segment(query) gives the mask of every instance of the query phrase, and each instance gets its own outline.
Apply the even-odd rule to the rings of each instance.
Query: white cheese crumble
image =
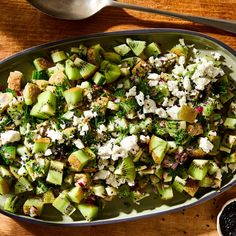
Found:
[[[217,52],[213,52],[211,53],[214,59],[218,61],[219,59],[220,61],[221,54]]]
[[[63,138],[63,134],[59,131],[51,130],[47,130],[46,134],[48,135],[46,136],[50,138],[52,142],[59,141],[59,143],[62,143],[64,141]]]
[[[27,175],[27,171],[25,167],[23,166],[21,166],[18,170],[17,174],[21,176],[25,175],[26,173]]]
[[[93,112],[93,110],[87,110],[83,112],[84,117],[87,119],[91,119],[97,116],[97,112]]]
[[[201,137],[199,141],[199,146],[204,152],[209,153],[214,147],[214,145],[209,141],[207,137]]]
[[[144,114],[151,113],[155,113],[157,108],[156,105],[155,101],[151,99],[147,99],[144,101],[143,112]]]
[[[167,115],[166,111],[162,108],[157,108],[156,110],[156,114],[161,118],[167,118],[168,115]]]
[[[0,135],[2,145],[4,145],[8,143],[11,143],[16,142],[21,140],[21,137],[20,132],[14,130],[10,130],[8,131],[7,131],[3,133],[1,133],[1,137]]]
[[[44,156],[48,156],[52,155],[52,150],[51,149],[47,149],[44,154]]]
[[[105,188],[106,191],[108,196],[116,196],[117,194],[117,190],[113,187],[109,186]]]
[[[210,130],[208,133],[208,135],[213,136],[217,136],[217,132]]]
[[[156,73],[149,73],[148,77],[146,78],[150,80],[155,80],[159,81],[160,79],[160,75]]]
[[[183,80],[183,86],[186,91],[191,91],[192,87],[191,89],[191,82],[188,76],[185,76]]]
[[[167,85],[170,92],[171,90],[171,92],[177,90],[178,92],[178,81],[176,80],[171,80],[167,81]]]
[[[144,94],[140,91],[138,95],[135,96],[135,98],[139,106],[143,106],[144,104]]]
[[[206,88],[204,87],[209,84],[211,80],[207,78],[201,77],[197,78],[194,80],[194,82],[196,85],[195,89],[196,88],[198,90],[202,91]]]
[[[148,144],[150,140],[150,136],[146,135],[148,136],[142,135],[140,135],[140,140],[143,144],[144,143]]]
[[[180,65],[184,65],[186,60],[185,57],[186,56],[180,56],[178,60],[178,61]]]
[[[130,88],[128,92],[126,92],[126,97],[132,97],[133,95],[133,97],[137,95],[136,90],[136,86],[132,86],[134,87]]]
[[[137,143],[138,141],[138,139],[136,135],[131,135],[133,136],[128,136],[123,139],[120,143],[121,147],[127,152],[132,152],[130,153],[135,154],[139,149],[139,147]]]
[[[83,149],[85,147],[81,140],[82,139],[76,139],[74,142],[75,146],[79,149]]]
[[[180,110],[180,107],[179,107],[175,105],[175,106],[169,108],[168,107],[166,111],[169,116],[174,120],[178,120],[179,118],[178,119],[178,114]]]
[[[186,104],[186,96],[184,96],[180,98],[179,101],[179,105],[181,108],[181,106]]]
[[[96,174],[95,172],[94,179],[95,180],[100,180],[98,179],[102,180],[106,180],[110,174],[110,172],[106,170],[102,170],[98,171]]]
[[[182,64],[180,65],[175,65],[173,70],[172,71],[173,74],[179,76],[181,76],[183,74],[184,70],[185,70],[183,65]]]
[[[101,135],[102,134],[106,132],[107,131],[107,127],[103,124],[99,125],[99,126],[97,130],[97,133]]]
[[[78,130],[80,131],[80,135],[83,136],[86,134],[89,129],[89,128],[88,124],[80,124],[82,125],[78,126]]]

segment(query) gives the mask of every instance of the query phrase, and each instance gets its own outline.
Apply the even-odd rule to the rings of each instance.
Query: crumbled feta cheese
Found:
[[[139,106],[143,106],[144,104],[144,94],[140,91],[138,95],[135,96],[135,98]]]
[[[149,62],[150,64],[155,66],[157,68],[162,67],[162,61],[158,58],[154,58],[153,56],[149,58]]]
[[[192,87],[191,89],[191,82],[188,76],[185,76],[183,80],[183,86],[186,91],[191,91]]]
[[[66,125],[64,124],[60,124],[61,129],[65,129],[66,127]]]
[[[87,110],[83,112],[84,117],[87,119],[91,119],[97,116],[97,112],[93,112],[93,110]]]
[[[179,76],[181,76],[183,74],[184,70],[185,70],[183,65],[175,65],[173,70],[172,71],[173,74]],[[168,82],[170,82],[169,80]]]
[[[78,128],[80,131],[80,135],[83,136],[86,134],[89,129],[89,128],[88,124],[84,124],[78,127]]]
[[[167,83],[167,84],[169,91],[173,91],[177,90],[178,92],[178,81],[176,80],[169,80]]]
[[[202,91],[206,88],[204,87],[210,83],[210,79],[202,77],[199,78],[196,78],[194,81],[194,82],[196,85],[195,89],[196,88],[198,90]]]
[[[83,149],[85,147],[81,140],[82,139],[76,139],[74,142],[75,146],[79,149]]]
[[[156,105],[155,101],[151,99],[147,99],[144,101],[143,112],[144,114],[151,113],[155,113],[157,108]]]
[[[164,97],[164,99],[162,105],[162,106],[167,107],[169,102],[169,101],[168,97]]]
[[[150,80],[155,80],[159,81],[160,79],[160,75],[156,73],[149,73],[148,77],[146,78]]]
[[[131,135],[133,136],[128,136],[123,139],[120,143],[121,147],[127,152],[132,152],[134,155],[139,149],[139,147],[137,143],[138,141],[138,139],[136,135]]]
[[[75,116],[73,116],[73,124],[71,125],[76,126],[78,126],[81,121],[81,119],[79,117]]]
[[[145,114],[143,114],[138,111],[137,114],[137,115],[140,120],[145,119]]]
[[[103,124],[102,124],[98,127],[97,132],[99,134],[101,134],[107,131],[107,127]]]
[[[52,155],[52,153],[51,149],[47,149],[44,154],[44,156],[48,156]]]
[[[111,153],[112,157],[112,160],[116,161],[117,160],[122,157],[126,156],[127,154],[127,150],[125,150],[121,147],[117,145],[114,145]]]
[[[110,139],[109,141],[98,148],[98,155],[99,155],[101,159],[109,159],[112,154],[112,150],[114,141],[115,141],[114,139]]]
[[[181,38],[180,40],[179,38],[179,43],[183,46],[185,46],[185,43],[183,38]]]
[[[116,196],[117,194],[117,190],[113,187],[109,186],[105,188],[106,191],[108,196]]]
[[[95,180],[100,180],[98,179],[103,180],[107,179],[107,178],[110,174],[110,172],[106,170],[102,170],[98,171],[96,174],[95,172],[94,179]]]
[[[21,140],[21,137],[20,132],[14,130],[10,130],[8,131],[3,132],[5,133],[1,133],[1,137],[0,135],[2,145],[4,145],[8,143],[11,143],[16,142]]]
[[[134,96],[132,97],[136,96],[136,86],[132,86],[134,87],[130,88],[128,92],[126,92],[126,97],[130,97]]]
[[[149,80],[148,83],[149,86],[152,87],[156,87],[158,85],[159,81],[155,80]]]
[[[199,51],[195,48],[193,48],[193,52],[194,54],[198,54]]]
[[[214,145],[209,141],[207,137],[201,137],[199,141],[199,146],[204,152],[209,153],[214,147]]]
[[[208,135],[213,136],[217,136],[217,132],[210,130],[208,133]]]
[[[217,52],[213,52],[211,53],[213,57],[213,58],[217,60],[217,61],[220,60],[221,54]]]
[[[169,116],[174,120],[178,120],[179,118],[178,119],[178,114],[180,110],[180,107],[179,107],[175,105],[175,106],[169,108],[168,107],[166,111]]]
[[[186,96],[184,96],[180,98],[179,101],[179,105],[180,107],[185,104],[186,104]]]
[[[180,65],[184,65],[185,63],[185,57],[184,56],[180,56],[178,59],[178,61]]]
[[[162,108],[157,108],[156,110],[156,114],[161,118],[167,118],[167,114],[165,110]]]
[[[92,97],[92,92],[90,90],[87,94],[88,101],[91,102],[93,98]]]
[[[63,139],[63,135],[60,131],[56,130],[58,131],[52,130],[47,130],[46,134],[48,135],[46,136],[50,138],[52,142],[55,142],[56,140],[60,142],[58,143],[62,143],[64,141]]]
[[[146,135],[148,136],[142,135],[140,135],[140,141],[143,143],[147,143],[148,144],[150,140],[150,136]]]
[[[17,174],[21,176],[25,175],[26,173],[27,175],[27,171],[25,167],[23,166],[21,166],[18,170]]]
[[[106,179],[106,184],[110,185],[116,188],[120,185],[123,183],[118,183],[118,182],[115,175],[114,174],[110,174]]]

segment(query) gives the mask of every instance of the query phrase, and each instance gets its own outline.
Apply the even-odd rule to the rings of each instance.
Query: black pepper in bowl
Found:
[[[236,236],[236,201],[233,201],[224,208],[220,216],[219,221],[221,232],[223,236]]]

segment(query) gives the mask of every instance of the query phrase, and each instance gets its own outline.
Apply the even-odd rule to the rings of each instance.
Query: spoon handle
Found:
[[[187,14],[183,14],[172,12],[156,9],[149,8],[132,4],[118,2],[116,1],[111,1],[110,5],[115,7],[124,8],[140,11],[146,12],[155,13],[162,15],[178,18],[180,18],[189,21],[203,24],[211,26],[220,29],[233,33],[236,33],[236,21],[234,20],[227,20],[211,18],[196,16],[189,15]]]

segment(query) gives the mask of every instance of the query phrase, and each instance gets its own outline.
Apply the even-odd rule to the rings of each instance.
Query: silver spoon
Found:
[[[189,15],[149,8],[131,4],[123,3],[111,0],[45,0],[28,0],[31,4],[43,12],[54,17],[62,19],[75,20],[79,20],[87,18],[93,15],[105,7],[110,6],[135,10],[146,12],[155,13],[162,15],[178,18],[180,18],[185,20],[203,24],[207,25],[227,31],[232,33],[236,33],[236,20],[227,20],[196,16]]]

